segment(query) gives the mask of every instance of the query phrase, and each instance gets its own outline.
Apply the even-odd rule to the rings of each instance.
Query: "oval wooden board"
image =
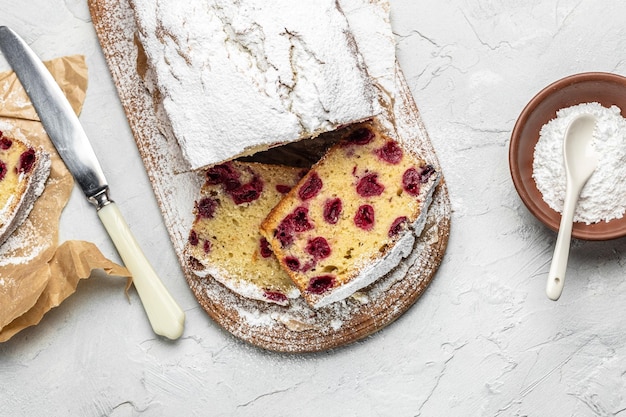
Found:
[[[192,208],[202,180],[197,173],[187,172],[177,144],[168,142],[159,131],[152,98],[145,88],[138,73],[138,53],[135,41],[135,26],[128,0],[88,0],[95,29],[142,158],[187,282],[199,302],[212,319],[233,335],[258,347],[281,352],[314,352],[338,347],[361,339],[385,327],[403,314],[423,293],[433,278],[442,260],[448,241],[450,229],[450,205],[445,180],[441,181],[435,192],[425,229],[416,243],[413,253],[393,271],[353,297],[318,310],[312,310],[299,300],[287,308],[242,298],[226,289],[212,279],[201,279],[191,273],[185,262],[183,251],[192,220]],[[412,96],[401,72],[398,67],[398,87],[401,96],[393,110],[398,136],[441,170],[434,151]]]

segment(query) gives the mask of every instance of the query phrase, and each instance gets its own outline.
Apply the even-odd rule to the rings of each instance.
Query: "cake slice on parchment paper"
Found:
[[[9,137],[0,130],[0,246],[27,217],[31,210],[36,200],[44,190],[46,181],[50,172],[51,163],[49,154],[41,149],[36,149],[32,147],[23,140],[13,137]]]
[[[162,112],[171,131],[164,133],[174,135],[191,169],[197,169],[286,143],[315,136],[343,125],[366,119],[380,112],[376,91],[367,72],[345,15],[336,0],[303,0],[295,3],[290,0],[225,0],[180,2],[175,0],[130,0],[139,32],[139,39],[153,76]]]

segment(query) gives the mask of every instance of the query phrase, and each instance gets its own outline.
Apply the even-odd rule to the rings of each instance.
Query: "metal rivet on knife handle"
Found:
[[[116,205],[107,196],[109,187],[92,147],[75,113],[58,85],[42,62],[24,41],[14,32],[6,26],[0,26],[0,49],[23,85],[47,133],[61,157],[88,199],[98,208],[98,214],[127,268],[132,274],[134,283],[154,332],[171,339],[177,339],[183,334],[185,316],[184,312],[171,296],[148,261],[137,243]]]

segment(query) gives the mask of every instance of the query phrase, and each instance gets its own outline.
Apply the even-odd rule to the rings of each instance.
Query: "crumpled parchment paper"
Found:
[[[67,241],[59,245],[58,238],[59,221],[62,211],[69,199],[74,184],[74,180],[55,150],[40,122],[35,110],[15,74],[11,71],[0,73],[0,130],[10,137],[21,139],[35,147],[42,147],[51,154],[52,168],[44,192],[37,200],[27,219],[0,248],[0,342],[6,341],[24,328],[38,324],[47,312],[58,305],[76,290],[79,280],[88,278],[93,270],[103,270],[109,275],[127,278],[125,290],[131,285],[130,274],[127,269],[105,258],[93,243],[81,241]],[[77,114],[81,111],[87,88],[87,67],[83,56],[75,55],[44,62],[59,84]]]

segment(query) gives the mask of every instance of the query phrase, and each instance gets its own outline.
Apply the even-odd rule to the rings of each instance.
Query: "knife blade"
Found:
[[[147,259],[134,237],[115,202],[109,197],[109,186],[93,149],[88,138],[71,106],[59,86],[42,62],[22,38],[7,26],[0,26],[0,50],[14,71],[28,95],[47,133],[62,159],[89,201],[96,207],[98,216],[102,222],[125,265],[132,275],[134,285],[139,295],[153,330],[157,334],[172,339],[177,339],[182,335],[185,317],[184,313],[168,291]]]

